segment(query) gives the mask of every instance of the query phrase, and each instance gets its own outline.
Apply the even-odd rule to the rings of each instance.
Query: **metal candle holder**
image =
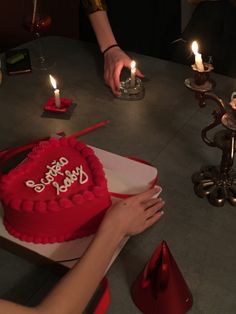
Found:
[[[199,72],[196,67],[194,63],[192,66],[193,72],[193,77],[187,78],[185,81],[185,85],[190,89],[196,92],[205,92],[210,91],[214,88],[216,84],[215,81],[210,78],[210,72],[214,69],[212,64],[208,63],[204,63],[204,70],[203,72]]]
[[[194,77],[185,79],[185,86],[189,89],[194,92],[199,105],[202,108],[206,106],[209,99],[216,104],[212,113],[213,121],[201,131],[201,139],[209,146],[219,148],[222,152],[222,158],[219,166],[208,166],[204,167],[197,172],[193,174],[192,179],[196,195],[202,198],[206,197],[213,206],[223,206],[226,200],[227,201],[234,206],[236,205],[236,172],[232,169],[236,147],[235,143],[236,129],[236,115],[233,110],[226,110],[223,100],[211,91],[212,91],[216,84],[210,77],[210,73],[213,69],[212,64],[204,64],[205,70],[204,72],[197,72],[193,65]],[[211,137],[208,136],[208,132],[219,125],[223,126],[223,129],[217,132]]]

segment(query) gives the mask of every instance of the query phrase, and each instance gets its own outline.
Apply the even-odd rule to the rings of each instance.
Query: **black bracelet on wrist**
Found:
[[[119,45],[118,44],[114,44],[109,46],[102,52],[103,55],[108,51],[114,47],[119,47]]]

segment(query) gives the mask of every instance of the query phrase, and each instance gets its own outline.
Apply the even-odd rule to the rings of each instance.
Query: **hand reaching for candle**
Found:
[[[131,62],[132,60],[120,47],[116,46],[104,53],[104,79],[106,84],[110,87],[112,91],[115,96],[119,96],[120,94],[120,75],[123,68],[125,67],[130,69]],[[141,78],[145,77],[144,76],[142,72],[138,69],[136,67],[136,75]]]
[[[110,87],[112,91],[115,96],[120,96],[120,76],[121,72],[124,67],[130,69],[132,60],[130,58],[118,45],[114,35],[107,15],[105,1],[83,0],[82,2],[85,6],[87,10],[90,21],[94,31],[102,53],[104,57],[104,77],[106,84]],[[140,71],[137,67],[135,75],[141,78],[145,76],[140,72]]]

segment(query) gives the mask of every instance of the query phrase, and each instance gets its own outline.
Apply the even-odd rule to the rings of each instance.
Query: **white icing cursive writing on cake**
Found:
[[[45,173],[45,177],[39,180],[40,183],[36,183],[32,180],[27,180],[25,183],[27,187],[33,188],[35,192],[40,193],[44,190],[46,186],[52,183],[52,185],[56,188],[56,192],[58,196],[61,192],[66,192],[71,185],[76,181],[79,181],[80,184],[85,184],[88,180],[88,176],[81,165],[73,170],[72,171],[68,170],[67,169],[64,173],[60,171],[62,167],[69,163],[69,161],[64,157],[62,157],[57,161],[54,160],[51,164],[46,166],[46,168],[50,170]],[[55,178],[57,175],[66,176],[66,177],[63,181],[63,185],[59,185],[59,183],[55,182]]]
[[[81,164],[80,166],[75,168],[76,169],[72,171],[66,170],[65,173],[66,177],[63,181],[63,185],[60,186],[57,182],[53,182],[52,185],[56,188],[57,194],[58,196],[60,193],[61,192],[66,192],[71,185],[78,179],[80,184],[83,184],[87,182],[88,180],[88,176],[83,169],[83,168]]]

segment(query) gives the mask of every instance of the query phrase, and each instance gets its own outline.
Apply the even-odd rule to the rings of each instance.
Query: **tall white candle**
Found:
[[[198,43],[195,41],[193,41],[192,46],[192,50],[195,56],[195,63],[196,69],[200,72],[204,72],[204,67],[201,54],[198,51]]]
[[[135,83],[136,71],[136,62],[133,60],[131,63],[131,76],[130,85],[132,88],[135,87]]]
[[[55,101],[55,106],[58,108],[62,107],[61,106],[60,93],[59,89],[55,89],[54,91]]]
[[[55,105],[58,108],[62,107],[61,106],[60,91],[57,87],[57,84],[55,78],[51,75],[49,75],[50,79],[50,81],[54,89]]]

